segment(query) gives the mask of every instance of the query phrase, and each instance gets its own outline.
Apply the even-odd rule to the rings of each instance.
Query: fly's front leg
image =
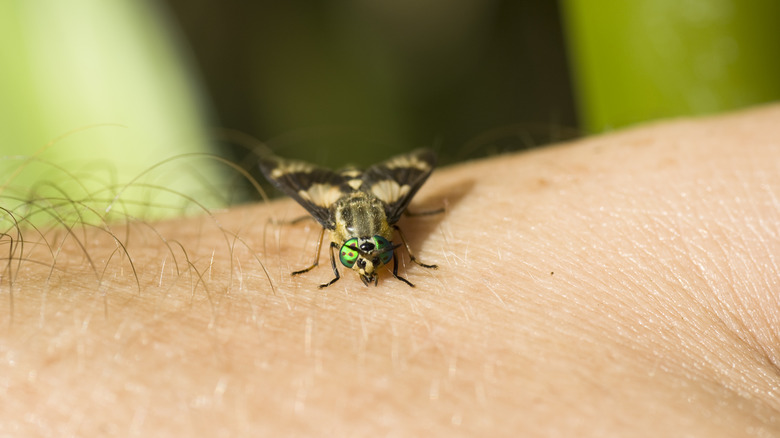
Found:
[[[319,236],[318,241],[316,248],[314,260],[311,266],[304,269],[292,272],[291,275],[295,276],[309,271],[317,266],[318,266],[320,255],[321,246],[326,228],[322,228]]]
[[[332,268],[335,276],[332,280],[325,284],[322,284],[318,287],[322,289],[329,286],[341,278],[337,268],[334,255],[334,248],[338,248],[335,242],[331,242],[330,247],[330,256]]]
[[[423,267],[431,269],[438,269],[438,265],[433,264],[429,265],[430,264],[425,264],[417,260],[410,248],[401,229],[397,225],[393,225],[393,227],[398,233],[410,257],[411,261]],[[394,259],[395,257],[395,251],[394,253]],[[396,270],[394,267],[394,271]]]
[[[398,262],[397,258],[396,253],[397,252],[393,251],[393,269],[392,273],[395,278],[404,282],[411,287],[415,287],[416,286],[405,278],[398,275]]]

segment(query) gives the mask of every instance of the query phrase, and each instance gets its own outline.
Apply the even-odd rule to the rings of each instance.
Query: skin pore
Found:
[[[0,435],[29,436],[612,436],[777,436],[780,432],[780,133],[780,105],[722,116],[658,123],[561,145],[438,169],[411,203],[413,212],[447,206],[443,215],[403,218],[399,223],[420,262],[440,265],[435,271],[412,264],[403,250],[401,274],[417,285],[413,289],[381,269],[378,287],[365,287],[354,273],[342,268],[340,281],[321,291],[316,286],[333,278],[325,244],[318,268],[294,278],[288,274],[309,264],[319,230],[313,221],[284,226],[272,221],[299,217],[303,210],[291,200],[239,207],[199,217],[150,224],[139,223],[49,231],[25,230],[23,249],[6,256],[0,289]],[[0,243],[6,255],[17,236],[10,232]]]

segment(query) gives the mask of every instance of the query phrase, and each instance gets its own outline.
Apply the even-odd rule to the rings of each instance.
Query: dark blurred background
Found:
[[[436,147],[443,163],[529,147],[572,137],[578,132],[558,2],[522,0],[337,1],[319,2],[300,0],[247,2],[243,1],[167,0],[190,48],[213,106],[216,124],[260,138],[281,155],[307,159],[334,168],[348,163],[366,165],[418,146]],[[232,152],[238,159],[246,152],[241,147]]]
[[[443,164],[532,147],[658,119],[716,113],[780,100],[780,0],[546,0],[286,0],[282,1],[130,0],[99,1],[19,0],[0,3],[0,176],[0,203],[42,198],[40,187],[56,187],[51,196],[67,195],[74,199],[123,198],[129,215],[144,214],[162,205],[176,215],[191,199],[215,198],[213,206],[244,200],[245,178],[216,154],[255,170],[256,152],[266,147],[283,156],[308,160],[334,169],[347,164],[365,166],[423,145],[436,149]]]

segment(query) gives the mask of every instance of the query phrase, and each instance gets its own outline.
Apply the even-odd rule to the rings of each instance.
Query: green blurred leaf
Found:
[[[136,181],[165,187],[159,190],[138,185],[122,191],[123,186],[165,159],[185,153],[210,151],[204,128],[203,104],[170,25],[156,3],[130,0],[116,1],[82,0],[11,0],[0,3],[0,69],[3,73],[0,90],[0,201],[5,208],[13,207],[15,197],[38,199],[57,196],[73,200],[87,200],[104,209],[118,193],[122,195],[115,206],[128,214],[155,217],[167,214],[187,203],[183,195],[194,196],[203,191],[204,182],[217,184],[221,175],[207,161],[179,160],[159,167]]]
[[[724,0],[646,0],[632,1],[610,0],[564,0],[563,5],[580,112],[586,130],[599,131],[650,119],[691,114],[706,114],[780,99],[780,37],[777,22],[780,17],[780,2],[772,0],[756,0],[744,2]]]

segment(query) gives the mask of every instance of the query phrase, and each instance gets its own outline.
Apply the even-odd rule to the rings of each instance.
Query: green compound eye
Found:
[[[386,239],[380,236],[374,236],[373,241],[375,245],[376,251],[380,253],[379,256],[382,264],[388,264],[392,260],[393,256],[393,252],[391,243]]]
[[[356,261],[358,257],[357,244],[357,238],[352,238],[345,242],[341,247],[339,257],[340,261],[344,266],[348,268],[352,268]]]

